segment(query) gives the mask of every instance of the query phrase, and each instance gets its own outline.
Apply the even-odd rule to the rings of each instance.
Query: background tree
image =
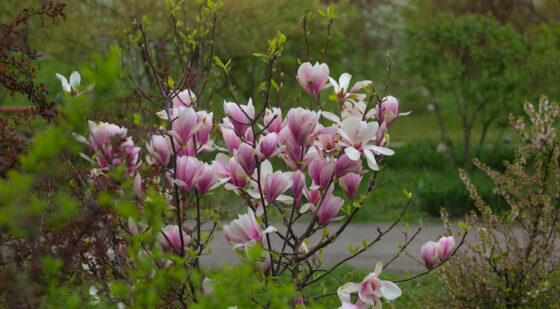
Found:
[[[474,126],[480,126],[481,132],[475,157],[479,154],[489,128],[493,124],[504,118],[513,107],[511,102],[524,92],[525,83],[521,66],[523,58],[527,54],[525,40],[511,27],[501,25],[492,18],[474,15],[463,16],[458,18],[450,15],[442,15],[425,25],[408,29],[406,42],[407,46],[406,60],[410,71],[419,76],[430,93],[430,100],[434,105],[441,131],[441,137],[446,146],[454,166],[466,166],[470,162],[472,134]],[[452,102],[456,108],[460,118],[463,137],[463,153],[458,159],[454,153],[453,142],[446,132],[446,120],[443,111],[452,108],[445,102]]]

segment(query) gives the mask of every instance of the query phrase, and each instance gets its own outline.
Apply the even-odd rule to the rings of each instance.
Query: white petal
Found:
[[[358,91],[369,86],[369,85],[373,82],[369,80],[366,80],[357,82],[356,83],[350,91],[350,92],[354,93],[352,92]]]
[[[323,118],[324,118],[338,124],[340,121],[339,117],[332,113],[331,112],[323,111],[322,114]]]
[[[183,181],[179,179],[173,179],[173,181],[172,182],[178,186],[181,187],[186,187],[186,183]]]
[[[379,167],[372,152],[368,150],[365,150],[364,153],[366,157],[368,165],[368,166],[371,170],[378,171],[379,169]]]
[[[366,113],[365,118],[366,120],[371,118],[376,117],[376,112],[375,108],[372,108]]]
[[[80,142],[87,145],[91,145],[90,144],[85,137],[74,132],[72,132],[73,137]]]
[[[56,77],[60,80],[62,87],[65,92],[69,93],[71,92],[71,88],[66,78],[60,74],[56,73],[55,72]]]
[[[380,289],[382,294],[385,299],[389,300],[393,300],[401,296],[402,295],[402,291],[401,290],[397,285],[392,282],[388,281],[382,281],[382,283]]]
[[[77,71],[73,71],[70,76],[70,85],[73,90],[77,91],[81,81],[81,79],[80,75]]]
[[[339,79],[339,86],[344,89],[344,92],[347,93],[349,92],[349,85],[352,75],[348,73],[342,73]]]
[[[274,233],[278,230],[275,227],[271,226],[270,226],[265,229],[265,230],[261,232],[262,235],[270,233]]]
[[[256,209],[256,215],[257,217],[261,217],[264,213],[264,207],[262,205],[258,205],[260,206]]]
[[[173,130],[169,130],[168,132],[167,130],[167,134],[175,138],[180,144],[184,144],[184,142],[180,136]]]
[[[162,110],[156,113],[156,115],[160,118],[166,120],[168,120],[168,115],[166,111],[167,110]]]
[[[333,85],[335,93],[338,93],[340,90],[339,84],[331,77],[329,75],[329,80],[332,85]]]
[[[375,268],[374,272],[374,276],[377,277],[379,276],[383,268],[383,263],[380,261],[378,261]]]
[[[376,153],[386,155],[394,155],[394,151],[388,148],[372,145],[368,145],[365,147],[364,148]]]
[[[313,204],[311,203],[307,203],[303,205],[302,205],[299,210],[299,213],[302,214],[306,213],[307,212],[311,209],[313,209],[315,208]]]
[[[281,194],[276,198],[276,200],[281,202],[285,204],[291,204],[293,202],[293,198],[287,195]]]
[[[359,151],[352,147],[346,147],[344,150],[346,154],[351,160],[356,161],[360,159],[361,155],[361,154]]]

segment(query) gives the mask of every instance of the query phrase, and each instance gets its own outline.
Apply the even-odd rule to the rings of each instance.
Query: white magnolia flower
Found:
[[[70,76],[69,79],[69,83],[68,81],[64,76],[58,73],[55,74],[58,80],[59,78],[60,81],[63,89],[67,94],[76,95],[80,95],[78,87],[79,88],[81,80],[80,74],[76,71],[73,71]]]

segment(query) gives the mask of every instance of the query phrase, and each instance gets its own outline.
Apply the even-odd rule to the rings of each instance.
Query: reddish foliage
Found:
[[[54,110],[55,102],[47,100],[48,87],[42,83],[38,84],[34,81],[40,66],[38,60],[41,56],[36,50],[28,44],[27,34],[24,30],[35,16],[40,18],[41,26],[45,23],[45,17],[54,23],[58,23],[61,19],[65,20],[66,16],[63,11],[66,4],[52,1],[44,1],[39,9],[25,9],[10,22],[0,25],[0,84],[10,91],[11,96],[19,92],[35,105],[31,112],[33,114],[38,114],[47,121],[52,121],[55,116]],[[24,140],[20,138],[13,132],[15,127],[23,120],[28,119],[29,113],[23,113],[13,118],[14,125],[10,126],[7,120],[1,120],[0,125],[0,175],[3,175],[6,170],[16,165],[17,159],[24,149]]]

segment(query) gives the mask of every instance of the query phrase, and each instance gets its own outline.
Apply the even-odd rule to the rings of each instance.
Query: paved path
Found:
[[[332,265],[349,256],[349,245],[362,247],[362,239],[371,240],[378,236],[377,229],[378,225],[383,232],[390,224],[364,223],[366,224],[350,224],[338,240],[323,251],[323,264]],[[351,265],[360,268],[373,268],[378,261],[385,261],[393,257],[398,251],[397,244],[402,243],[404,239],[402,233],[406,228],[406,224],[396,226],[379,241],[376,246],[365,252],[348,262]],[[230,265],[239,263],[240,259],[232,250],[225,240],[221,229],[216,235],[211,244],[213,251],[202,259],[202,264],[209,266],[223,266],[225,262]],[[432,240],[436,241],[445,231],[442,225],[426,224],[414,240],[405,250],[415,256],[420,257],[421,247],[427,241]],[[407,271],[415,272],[424,270],[424,267],[413,260],[403,253],[389,268],[392,272],[402,272]],[[273,236],[273,247],[281,247],[280,238]],[[409,237],[418,229],[418,225],[410,224]],[[298,224],[295,228],[300,233],[306,229],[306,224]],[[336,231],[340,225],[331,224],[328,231]],[[311,238],[309,242],[311,246],[317,242],[318,238]],[[455,236],[457,244],[459,239]],[[473,234],[467,238],[473,238]]]

